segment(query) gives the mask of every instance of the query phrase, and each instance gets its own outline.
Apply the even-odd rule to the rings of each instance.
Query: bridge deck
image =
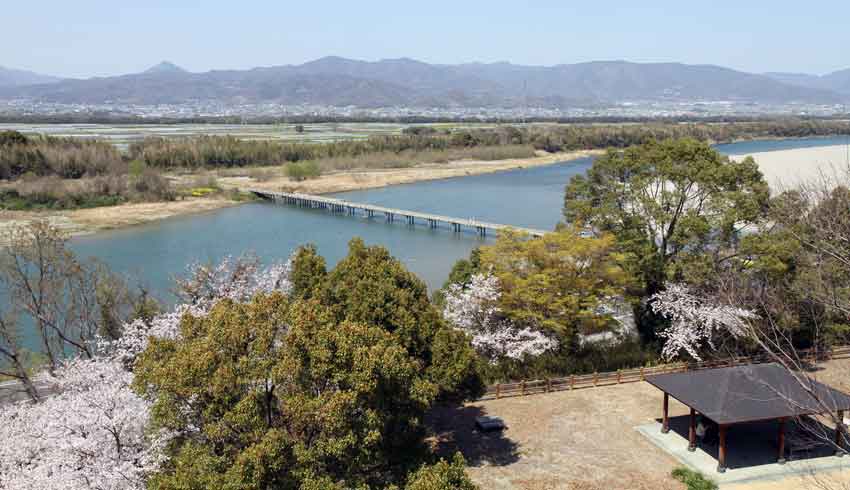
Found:
[[[484,222],[476,220],[452,217],[422,212],[391,208],[376,205],[352,202],[340,199],[308,194],[273,191],[253,189],[247,191],[263,198],[300,206],[328,209],[334,212],[354,214],[359,210],[365,212],[370,218],[376,213],[384,214],[387,220],[391,222],[397,217],[405,217],[409,224],[413,225],[417,219],[426,222],[434,229],[438,223],[450,224],[457,233],[464,227],[474,229],[484,236],[487,230],[496,231],[496,232],[509,229],[536,237],[544,236],[548,231],[501,224]]]

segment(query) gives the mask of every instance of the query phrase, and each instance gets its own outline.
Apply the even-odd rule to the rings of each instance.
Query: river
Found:
[[[152,290],[159,299],[170,302],[169,290],[174,274],[180,274],[190,262],[218,261],[224,256],[253,252],[266,262],[285,259],[300,244],[313,243],[331,266],[346,254],[348,241],[353,237],[362,237],[366,243],[385,246],[432,289],[441,287],[455,261],[468,255],[473,248],[492,241],[491,237],[484,239],[471,232],[455,234],[447,228],[433,230],[421,225],[411,228],[402,222],[387,223],[378,215],[371,220],[262,202],[257,202],[198,215],[174,218],[150,224],[77,238],[72,241],[72,247],[79,255],[99,257],[115,270],[129,275]],[[499,173],[417,183],[369,190],[342,193],[335,195],[347,200],[533,228],[552,229],[561,217],[564,187],[571,177],[585,172],[593,162],[591,157],[563,163]],[[743,142],[717,146],[719,150],[728,154],[741,154],[806,147],[845,144],[846,138],[813,138],[808,139]]]

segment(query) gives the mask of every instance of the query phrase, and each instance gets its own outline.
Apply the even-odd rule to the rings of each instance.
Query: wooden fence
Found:
[[[690,363],[674,363],[642,368],[619,370],[615,372],[606,372],[555,378],[549,378],[497,384],[489,386],[480,400],[485,400],[587,388],[599,387],[627,383],[641,382],[651,375],[690,371],[747,364],[757,364],[771,361],[767,356],[733,357],[728,359]],[[821,360],[850,358],[850,346],[835,347],[829,351],[817,353],[813,351],[804,352],[802,358],[809,363]]]

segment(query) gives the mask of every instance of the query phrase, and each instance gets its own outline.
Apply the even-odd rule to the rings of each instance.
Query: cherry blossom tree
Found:
[[[163,461],[162,450],[169,437],[164,433],[147,434],[147,427],[150,416],[150,405],[131,390],[133,376],[121,363],[109,358],[82,359],[78,358],[61,365],[48,379],[55,394],[46,398],[40,403],[21,403],[6,406],[0,412],[0,487],[9,489],[58,490],[98,489],[103,490],[144,488],[146,475],[156,470]]]
[[[185,276],[176,280],[177,287],[175,292],[182,302],[174,307],[172,311],[157,315],[148,321],[137,319],[124,326],[122,338],[115,342],[115,355],[126,363],[132,363],[135,359],[146,347],[150,337],[173,339],[178,336],[180,320],[187,314],[196,317],[204,317],[219,300],[226,299],[242,303],[248,301],[257,294],[278,291],[286,295],[292,291],[291,275],[293,259],[273,264],[266,268],[261,268],[259,259],[252,255],[244,255],[238,258],[228,256],[215,265],[197,263],[189,266]]]
[[[0,489],[17,488],[60,490],[83,489],[112,490],[145,488],[145,477],[158,469],[165,459],[163,449],[173,435],[162,432],[150,433],[149,426],[151,404],[131,390],[135,358],[146,348],[150,337],[176,338],[183,315],[205,316],[216,303],[225,298],[238,302],[247,302],[257,293],[277,291],[288,293],[291,288],[290,280],[291,260],[262,269],[256,257],[244,256],[236,259],[229,256],[216,265],[192,265],[184,278],[177,281],[178,296],[182,302],[169,312],[157,315],[147,321],[137,319],[122,326],[123,336],[116,341],[101,339],[86,357],[79,356],[64,363],[52,373],[43,374],[50,396],[43,396],[40,403],[18,403],[0,407]]]
[[[473,348],[493,363],[504,358],[521,359],[527,356],[537,356],[558,346],[554,339],[535,329],[516,325],[502,315],[497,303],[501,294],[498,279],[495,275],[478,273],[472,276],[468,285],[452,284],[446,289],[444,316],[453,326],[471,336]]]
[[[676,359],[683,352],[701,362],[700,350],[706,345],[713,350],[718,350],[714,340],[720,335],[730,335],[737,338],[742,338],[752,333],[748,321],[757,318],[756,314],[748,310],[733,306],[714,303],[693,293],[685,284],[669,284],[665,290],[652,296],[650,302],[653,311],[671,321],[670,326],[658,335],[666,340],[661,354],[668,360]]]

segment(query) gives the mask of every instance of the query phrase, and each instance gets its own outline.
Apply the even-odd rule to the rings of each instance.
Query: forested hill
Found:
[[[630,101],[729,101],[775,103],[841,103],[846,96],[825,87],[804,86],[764,75],[746,73],[712,65],[690,65],[675,63],[634,63],[623,61],[605,61],[543,67],[514,65],[509,63],[436,65],[403,58],[368,62],[335,57],[328,57],[303,64],[199,73],[191,73],[167,62],[142,73],[84,80],[65,80],[57,83],[0,88],[0,99],[30,97],[44,102],[93,104],[106,103],[144,104],[179,103],[201,100],[215,100],[223,103],[272,102],[290,105],[306,104],[369,107],[402,106],[463,107],[519,107],[526,106],[560,108]]]

